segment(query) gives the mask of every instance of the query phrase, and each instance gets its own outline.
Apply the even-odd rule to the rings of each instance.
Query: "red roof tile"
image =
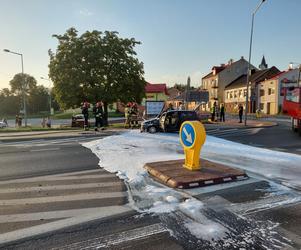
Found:
[[[148,93],[159,93],[163,92],[163,93],[167,94],[167,87],[165,83],[157,84],[155,84],[147,83],[145,87],[145,92]]]
[[[273,80],[279,78],[280,74],[281,76],[282,74],[288,72],[286,71],[282,71],[278,73],[270,78],[266,79],[267,80]]]

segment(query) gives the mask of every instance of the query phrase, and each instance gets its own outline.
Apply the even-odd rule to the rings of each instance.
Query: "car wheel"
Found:
[[[149,128],[148,131],[150,133],[156,133],[157,131],[156,127],[153,126]]]

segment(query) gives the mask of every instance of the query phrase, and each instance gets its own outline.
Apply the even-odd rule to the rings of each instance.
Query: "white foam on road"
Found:
[[[180,211],[194,220],[188,220],[184,222],[186,227],[196,236],[209,240],[214,239],[223,238],[226,233],[227,229],[223,226],[207,218],[202,214],[203,204],[201,201],[194,199],[188,199],[180,193],[173,189],[155,184],[144,183],[147,173],[143,166],[148,162],[182,159],[184,158],[183,150],[180,144],[178,134],[164,134],[160,133],[156,134],[140,133],[137,131],[131,131],[122,134],[108,137],[95,141],[82,144],[91,149],[100,159],[99,166],[111,172],[117,172],[119,177],[127,180],[131,187],[135,187],[139,186],[139,190],[135,195],[140,197],[140,201],[144,206],[144,212],[157,213],[163,213],[175,211]],[[211,136],[207,136],[207,140],[201,151],[201,157],[205,159],[221,163],[250,171],[271,178],[284,180],[294,186],[301,186],[301,156],[264,149],[245,145],[217,138]],[[135,207],[138,211],[142,211],[136,201]],[[143,200],[148,202],[141,202]]]
[[[143,168],[144,164],[148,162],[167,160],[174,160],[184,158],[183,150],[180,144],[178,134],[154,134],[140,133],[136,130],[119,135],[112,136],[102,139],[82,144],[91,149],[100,159],[100,166],[111,172],[119,172],[120,175],[131,182],[140,181],[142,176],[147,172]],[[201,154],[202,158],[232,166],[253,172],[269,178],[273,178],[284,181],[294,186],[301,186],[301,156],[284,152],[275,151],[246,145],[218,138],[208,135],[206,141],[202,149]]]

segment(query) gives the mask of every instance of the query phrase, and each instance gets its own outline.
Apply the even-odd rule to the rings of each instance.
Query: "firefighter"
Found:
[[[86,99],[82,104],[82,108],[81,106],[83,117],[84,115],[84,130],[88,130],[89,126],[89,111],[90,105]]]
[[[138,108],[137,103],[133,103],[130,109],[130,128],[133,128],[137,126],[138,128]]]
[[[95,119],[95,131],[98,131],[98,127],[99,128],[103,129],[103,111],[102,102],[100,101],[99,100],[93,108],[93,112]]]
[[[127,126],[130,127],[130,110],[131,104],[130,102],[128,103],[127,104],[124,110],[125,117],[125,121],[124,128],[127,128]]]

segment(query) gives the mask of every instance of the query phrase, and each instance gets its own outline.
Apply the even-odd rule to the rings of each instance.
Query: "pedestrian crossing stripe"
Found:
[[[125,184],[113,173],[109,173],[99,168],[98,169],[36,177],[26,178],[14,180],[0,181],[0,243],[5,243],[16,240],[63,228],[85,222],[114,215],[122,214],[134,210],[128,206],[128,195]],[[105,189],[99,192],[99,188]]]

